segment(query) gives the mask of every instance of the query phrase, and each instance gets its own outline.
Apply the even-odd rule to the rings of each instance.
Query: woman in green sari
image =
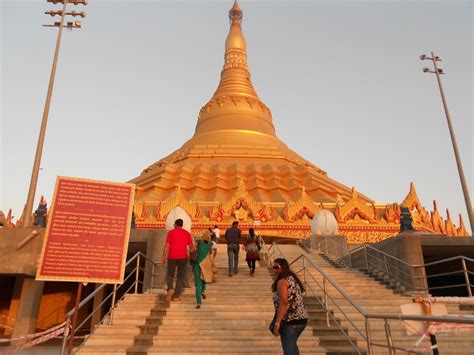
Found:
[[[206,298],[205,293],[206,287],[206,283],[203,279],[203,268],[207,267],[209,263],[204,262],[207,257],[209,262],[209,253],[212,247],[211,238],[211,234],[209,230],[205,230],[202,235],[200,240],[198,240],[196,246],[198,253],[198,257],[197,261],[193,265],[193,270],[195,281],[195,288],[197,305],[196,307],[198,310],[201,306],[202,300]],[[211,282],[212,280],[212,269],[211,271]]]

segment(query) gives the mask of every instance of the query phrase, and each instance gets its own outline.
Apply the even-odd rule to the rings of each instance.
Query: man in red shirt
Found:
[[[182,228],[183,224],[183,219],[177,219],[174,224],[175,228],[168,232],[162,260],[163,267],[167,262],[167,292],[166,301],[169,302],[170,300],[179,301],[180,299],[181,292],[184,286],[186,265],[188,258],[188,256],[193,246],[193,241],[190,233]],[[177,267],[177,277],[176,286],[173,292],[173,282],[176,269]]]

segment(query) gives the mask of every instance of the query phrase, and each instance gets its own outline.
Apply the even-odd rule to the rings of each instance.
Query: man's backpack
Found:
[[[246,250],[248,252],[258,252],[258,245],[255,239],[251,237],[248,237],[247,245]]]

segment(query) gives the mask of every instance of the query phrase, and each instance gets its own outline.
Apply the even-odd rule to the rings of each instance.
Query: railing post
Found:
[[[324,304],[326,311],[326,319],[327,327],[330,327],[329,316],[328,298],[327,295],[327,287],[326,278],[323,278],[323,284],[324,300]]]
[[[155,264],[156,263],[152,262],[152,269],[151,280],[150,289],[150,293],[153,294],[154,277],[155,271]]]
[[[137,260],[136,273],[135,282],[135,286],[134,293],[137,294],[138,290],[139,277],[140,261],[140,254],[138,254]]]
[[[114,309],[116,297],[117,284],[114,284],[114,288],[112,296],[112,301],[111,308],[110,312],[109,325],[112,325],[113,323],[113,319]]]
[[[470,285],[470,281],[469,276],[466,265],[465,260],[466,259],[462,258],[462,263],[464,275],[465,277],[468,294],[469,297],[472,297],[472,293]]]
[[[368,318],[365,318],[366,337],[367,343],[367,353],[368,355],[372,355],[373,354],[372,350],[371,339],[371,334],[369,320]]]
[[[385,319],[385,325],[384,323],[385,332],[387,340],[388,349],[389,351],[389,355],[390,355],[394,354],[393,347],[393,341],[392,337],[389,323],[387,319]]]
[[[305,290],[307,288],[306,273],[305,259],[303,256],[302,260],[303,258],[303,267],[304,279],[303,283],[304,281],[304,286]]]
[[[346,248],[349,261],[349,268],[352,268],[351,253],[348,246],[346,244]]]
[[[365,256],[366,267],[367,271],[369,270],[368,259],[367,251],[367,247],[365,244],[364,248],[364,252]]]
[[[383,257],[384,259],[384,263],[387,274],[389,278],[390,281],[390,273],[387,262],[386,256],[384,253]]]
[[[66,355],[66,351],[67,339],[69,335],[70,325],[71,321],[70,316],[67,316],[64,333],[63,332],[63,337],[61,347],[60,355]]]
[[[426,270],[424,265],[421,266],[422,270],[423,282],[424,291],[425,295],[428,295],[429,293],[428,281],[426,273]],[[417,274],[415,271],[415,275]],[[417,285],[414,286],[417,287]]]

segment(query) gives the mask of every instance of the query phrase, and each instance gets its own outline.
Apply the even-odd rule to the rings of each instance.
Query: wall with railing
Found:
[[[86,339],[88,335],[93,333],[97,327],[103,324],[107,324],[112,325],[114,320],[114,310],[116,306],[127,294],[132,293],[136,294],[145,293],[153,293],[158,290],[154,287],[156,278],[160,274],[156,271],[162,267],[161,264],[151,259],[141,252],[138,252],[126,262],[125,268],[124,283],[115,285],[101,284],[96,289],[80,302],[78,308],[71,309],[66,315],[66,322],[61,351],[61,355],[71,353],[73,339],[79,335]],[[83,310],[88,310],[88,316],[84,317],[71,329],[72,320],[75,312],[80,312]],[[93,318],[100,319],[99,323],[91,322]],[[149,280],[149,284],[145,285],[145,279]],[[148,265],[148,270],[145,269]]]
[[[303,254],[293,259],[287,259],[275,242],[270,246],[264,245],[264,252],[269,265],[277,258],[286,258],[289,262],[292,270],[303,280],[306,290],[306,296],[314,296],[326,312],[326,326],[337,328],[358,355],[363,353],[372,354],[376,351],[383,351],[388,354],[403,353],[419,353],[415,346],[409,347],[397,345],[397,338],[392,336],[393,325],[397,323],[400,330],[399,323],[405,321],[416,321],[427,325],[434,332],[436,327],[446,330],[474,330],[474,317],[404,315],[400,314],[382,314],[369,313],[362,307],[319,266]],[[374,342],[373,337],[373,332],[382,328],[385,333],[385,342],[380,342],[380,337]],[[363,254],[363,259],[367,260],[367,254]],[[344,328],[341,324],[341,318],[345,323]],[[337,250],[327,248],[327,252]],[[324,241],[324,246],[331,241]],[[358,340],[354,341],[354,334]],[[343,309],[342,304],[347,305]]]
[[[310,238],[304,242],[304,247],[310,247],[313,251],[323,254],[340,266],[356,268],[367,272],[381,281],[386,283],[401,292],[420,292],[426,294],[438,294],[460,296],[472,296],[474,285],[474,259],[462,255],[424,264],[420,238],[406,237],[400,236],[376,245],[362,245],[350,250],[342,239],[332,236],[319,236]]]

